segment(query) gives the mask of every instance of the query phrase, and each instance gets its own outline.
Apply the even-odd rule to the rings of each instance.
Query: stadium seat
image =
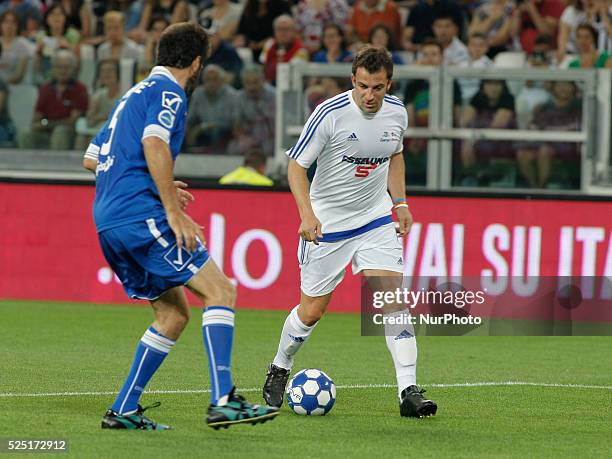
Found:
[[[22,132],[29,131],[31,126],[33,116],[38,95],[38,90],[36,86],[27,84],[9,85],[8,114],[16,127],[18,136]]]
[[[494,57],[494,63],[495,67],[500,68],[523,68],[525,64],[526,60],[526,56],[524,52],[501,52]]]

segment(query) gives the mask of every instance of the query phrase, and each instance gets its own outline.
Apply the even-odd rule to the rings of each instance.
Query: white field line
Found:
[[[547,388],[589,389],[612,390],[612,386],[579,384],[543,383],[519,381],[502,381],[496,382],[434,383],[428,384],[424,384],[423,387],[444,388],[461,388],[494,387],[525,386]],[[65,397],[88,396],[111,396],[116,395],[116,391],[84,391],[82,392],[60,392],[38,393],[0,393],[0,398],[35,397]],[[148,394],[206,394],[212,391],[209,389],[170,389],[168,390],[156,390],[144,391]],[[365,389],[396,388],[395,384],[354,384],[350,385],[339,385],[336,389]],[[238,392],[258,392],[262,389],[258,387],[238,389]]]

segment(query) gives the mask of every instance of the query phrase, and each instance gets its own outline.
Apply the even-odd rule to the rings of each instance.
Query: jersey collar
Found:
[[[162,66],[155,66],[151,71],[149,77],[156,75],[163,75],[170,79],[173,82],[178,84],[178,82],[174,76],[166,67]]]

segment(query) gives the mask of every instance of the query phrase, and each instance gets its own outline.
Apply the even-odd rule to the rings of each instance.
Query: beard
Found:
[[[188,98],[190,98],[198,83],[202,69],[201,68],[196,72],[187,80],[185,88],[185,92]]]

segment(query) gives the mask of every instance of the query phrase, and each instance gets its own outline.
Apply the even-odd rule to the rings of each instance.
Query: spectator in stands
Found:
[[[307,119],[318,105],[326,100],[331,98],[347,90],[351,87],[351,79],[330,77],[323,77],[318,79],[311,85],[307,89],[305,93],[305,119]]]
[[[155,64],[156,54],[156,50],[161,34],[170,24],[163,16],[157,16],[152,18],[150,27],[147,33],[147,36],[143,53],[143,58],[140,70],[140,79],[144,79]]]
[[[243,70],[241,76],[243,89],[238,94],[239,103],[234,131],[234,136],[227,150],[232,154],[243,154],[256,148],[262,151],[264,155],[271,156],[274,152],[274,136],[275,128],[276,98],[274,88],[265,82],[263,70],[260,66],[250,66]]]
[[[342,28],[347,20],[350,8],[345,0],[304,0],[298,3],[296,18],[297,27],[306,48],[312,56],[320,49],[325,25],[333,24]]]
[[[120,68],[119,61],[115,59],[104,59],[98,63],[98,77],[95,85],[96,89],[91,98],[89,108],[85,117],[79,118],[76,125],[76,131],[78,135],[76,148],[83,150],[87,147],[91,139],[101,128],[107,120],[109,115],[120,96]]]
[[[0,3],[0,15],[6,11],[11,10],[15,12],[19,19],[19,25],[21,31],[30,32],[33,23],[41,24],[42,20],[42,14],[38,0],[2,0]]]
[[[425,39],[434,36],[433,29],[433,22],[439,11],[445,11],[450,13],[454,19],[454,22],[459,25],[459,31],[458,36],[463,36],[464,13],[461,7],[456,1],[450,0],[425,0],[419,2],[412,8],[409,11],[403,32],[402,45],[405,50],[414,52],[418,51],[419,45],[423,43]]]
[[[472,99],[469,105],[464,108],[459,125],[464,128],[510,129],[516,128],[515,109],[514,98],[503,80],[483,80],[478,93]],[[475,170],[477,157],[485,162],[495,157],[513,157],[512,142],[483,140],[475,141],[465,140],[462,142],[461,155],[464,178],[463,185],[476,185],[475,178]]]
[[[189,20],[189,14],[188,5],[185,0],[144,0],[144,4],[140,18],[140,23],[136,28],[129,32],[129,38],[140,43],[144,43],[147,35],[147,31],[153,17],[162,16],[172,24]]]
[[[529,54],[533,49],[538,36],[546,35],[552,37],[556,37],[560,18],[563,11],[563,5],[561,0],[524,0],[517,2],[516,14],[512,17],[512,37],[518,37],[522,50]]]
[[[392,60],[395,65],[403,65],[404,62],[401,56],[395,49],[394,44],[396,41],[391,30],[385,24],[376,24],[370,31],[367,41],[373,45],[385,48],[392,54]]]
[[[119,11],[123,13],[125,17],[125,30],[130,34],[134,33],[139,34],[136,31],[140,23],[144,6],[143,4],[144,0],[131,1],[129,0],[91,0],[91,10],[96,20],[92,32],[93,37],[89,38],[86,42],[93,45],[97,45],[104,40],[104,26],[103,19],[105,14],[110,11]]]
[[[359,43],[363,43],[367,42],[370,30],[377,24],[383,24],[388,26],[392,32],[394,37],[400,38],[402,32],[401,27],[401,19],[398,7],[393,0],[357,0],[350,13],[346,28],[346,32],[349,42],[358,47]],[[393,43],[393,47],[399,45],[399,43]]]
[[[404,101],[408,114],[408,122],[410,127],[429,127],[429,107],[430,89],[428,80],[414,80],[409,82],[405,90]],[[425,185],[426,179],[426,156],[428,145],[427,140],[422,138],[408,138],[403,141],[405,145],[406,179],[407,183],[414,185]],[[421,56],[416,65],[440,67],[443,62],[443,49],[441,44],[429,37],[421,44]],[[454,118],[459,119],[462,101],[460,87],[455,79],[453,90],[453,106]]]
[[[319,51],[316,52],[312,58],[312,61],[317,63],[352,62],[354,56],[347,49],[344,33],[341,27],[336,24],[326,24],[323,28],[322,42]]]
[[[453,66],[464,65],[469,61],[469,53],[467,47],[458,37],[459,26],[455,21],[454,17],[450,11],[440,10],[434,19],[433,26],[434,35],[436,39],[442,46],[444,50],[443,57],[445,65]]]
[[[39,94],[32,123],[32,131],[24,135],[20,143],[23,148],[48,148],[62,150],[72,149],[74,142],[74,129],[76,120],[81,116],[86,113],[88,105],[88,96],[86,87],[74,79],[77,68],[77,57],[71,50],[61,49],[55,52],[52,59],[52,65],[53,79],[39,88]]]
[[[573,82],[565,81],[559,81],[552,84],[552,100],[542,105],[536,109],[533,116],[532,129],[544,131],[548,130],[561,131],[580,131],[582,123],[582,102],[577,96],[577,88]],[[578,143],[553,142],[551,143],[533,143],[525,145],[518,149],[517,156],[520,171],[528,186],[540,188],[547,186],[551,172],[551,163],[554,155],[562,157],[565,163],[569,163],[571,168],[578,170],[574,166],[580,157]]]
[[[263,47],[267,40],[274,35],[273,22],[276,18],[282,15],[291,15],[291,10],[288,1],[284,0],[247,0],[240,21],[237,34],[234,45],[237,47],[248,47],[253,52],[253,60],[258,62]]]
[[[67,26],[72,27],[80,32],[81,39],[85,39],[91,36],[91,20],[92,12],[88,2],[84,0],[60,0],[59,2],[66,13],[67,19]]]
[[[488,48],[486,36],[481,33],[472,33],[469,38],[468,43],[469,60],[463,64],[459,65],[462,67],[476,69],[485,69],[493,67],[493,62],[487,55]],[[460,78],[459,82],[461,89],[463,102],[467,102],[478,92],[480,85],[480,80],[477,78]]]
[[[142,47],[132,40],[128,38],[125,33],[125,18],[122,12],[116,11],[108,11],[104,17],[104,31],[106,40],[97,49],[97,60],[110,59],[130,59],[139,64],[143,58],[143,52]]]
[[[607,52],[610,55],[612,55],[612,0],[594,0],[595,6],[594,5],[595,13],[595,22],[594,26],[598,32],[599,37],[597,46],[598,50]]]
[[[203,74],[203,84],[195,89],[191,98],[187,120],[186,142],[187,146],[192,147],[190,151],[209,153],[224,154],[228,143],[230,139],[237,115],[240,102],[237,97],[237,91],[226,83],[227,77],[224,70],[219,66],[212,64],[205,67]]]
[[[612,50],[607,47],[611,40],[610,39],[612,30],[607,29],[604,22],[605,20],[609,26],[612,13],[612,6],[608,0],[576,0],[576,2],[566,7],[561,17],[558,39],[557,60],[560,65],[562,63],[567,53],[577,53],[578,51],[576,40],[576,34],[578,26],[582,24],[589,24],[599,31],[603,31],[598,47],[599,51]]]
[[[19,18],[13,10],[8,10],[0,15],[0,42],[2,46],[2,51],[0,59],[0,79],[6,84],[17,84],[22,81],[26,73],[28,62],[32,54],[32,47],[25,38],[19,36],[20,30]]]
[[[308,52],[303,46],[302,42],[297,32],[295,21],[290,15],[281,15],[274,20],[274,38],[267,41],[263,49],[260,57],[260,61],[264,66],[265,77],[268,82],[274,85],[276,82],[276,64],[301,61],[306,63],[309,59]]]
[[[237,32],[243,8],[241,4],[234,3],[229,0],[213,0],[212,6],[201,9],[198,14],[200,24],[204,25],[208,21],[217,28],[220,39],[227,42],[231,42],[234,38]]]
[[[38,82],[46,80],[51,77],[51,59],[57,49],[67,49],[72,51],[78,56],[78,44],[80,40],[80,34],[75,28],[67,26],[67,19],[66,14],[62,6],[58,4],[53,4],[46,12],[44,18],[44,23],[45,31],[39,33],[37,40],[36,53],[34,61],[34,72]]]
[[[8,113],[8,97],[9,95],[8,88],[4,81],[0,77],[0,147],[10,147],[14,145],[15,135],[15,127]]]
[[[513,2],[508,2],[505,0],[492,0],[485,3],[475,11],[468,30],[470,35],[477,33],[485,35],[489,49],[488,56],[492,58],[500,52],[505,51],[512,45],[512,18],[515,14],[515,7]]]
[[[534,110],[537,106],[550,101],[550,92],[547,90],[548,82],[527,80],[524,85],[520,90],[516,98],[516,102],[517,124],[520,129],[527,129],[531,123]],[[545,35],[537,37],[531,52],[527,55],[526,67],[536,69],[550,69],[552,65],[550,52],[551,50],[550,41],[550,37]]]
[[[262,186],[273,186],[274,182],[265,175],[266,163],[266,158],[261,152],[253,151],[245,155],[243,166],[238,167],[238,168],[222,177],[218,182],[222,185],[239,185]]]
[[[222,39],[217,27],[214,23],[206,30],[209,35],[209,41],[210,53],[204,65],[215,64],[221,67],[226,71],[229,78],[228,82],[236,87],[240,87],[240,73],[243,66],[243,62],[234,47],[229,43]]]
[[[598,34],[594,27],[589,24],[583,24],[577,27],[576,34],[576,45],[578,52],[578,57],[569,64],[569,68],[612,68],[612,59],[606,51],[599,52],[596,47]]]

